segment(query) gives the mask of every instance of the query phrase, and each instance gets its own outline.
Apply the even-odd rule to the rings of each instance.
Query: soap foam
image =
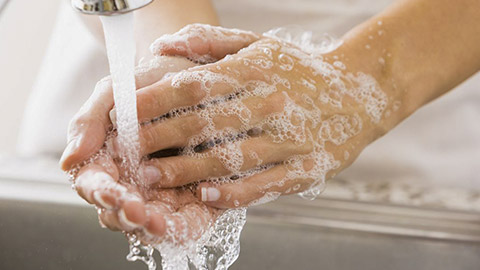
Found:
[[[190,24],[173,34],[168,34],[164,35],[155,41],[150,47],[151,52],[155,55],[157,55],[163,50],[175,49],[175,50],[183,52],[191,59],[199,63],[210,63],[219,60],[209,52],[205,52],[205,54],[199,55],[192,47],[194,42],[208,44],[209,41],[214,40],[221,42],[230,43],[235,43],[240,42],[245,43],[250,42],[259,37],[252,32],[238,29],[228,29],[220,27],[203,24]]]
[[[361,114],[365,113],[370,121],[375,124],[381,120],[389,101],[386,95],[380,88],[374,78],[361,72],[355,73],[348,72],[348,67],[338,59],[332,64],[324,59],[323,55],[336,49],[342,42],[327,36],[318,39],[309,32],[283,29],[275,29],[264,34],[265,41],[257,42],[241,50],[238,54],[251,56],[250,52],[254,52],[254,57],[244,57],[232,55],[218,61],[215,68],[195,68],[168,75],[172,86],[179,91],[188,91],[201,105],[185,108],[178,108],[151,121],[157,123],[175,117],[196,114],[206,123],[201,132],[189,138],[180,155],[198,158],[217,158],[229,173],[222,177],[211,177],[203,180],[217,185],[241,182],[253,175],[267,172],[276,166],[285,166],[286,174],[276,181],[258,187],[265,192],[262,197],[252,202],[248,206],[270,202],[278,198],[282,194],[271,190],[280,187],[289,187],[287,193],[297,193],[304,198],[313,199],[323,191],[327,174],[335,171],[351,154],[347,151],[342,151],[342,156],[337,157],[326,149],[327,142],[340,147],[361,133],[364,125]],[[176,228],[173,220],[166,220],[168,239],[181,238],[183,242],[171,242],[151,235],[141,228],[134,232],[135,238],[131,238],[131,259],[140,259],[151,264],[151,250],[147,248],[146,256],[138,256],[139,238],[161,252],[163,269],[188,269],[192,265],[198,269],[227,269],[238,257],[240,248],[239,239],[246,217],[246,208],[240,207],[220,212],[217,218],[204,230],[193,232],[189,231],[187,220],[183,220],[183,230]],[[216,61],[212,55],[198,55],[189,47],[193,37],[206,41],[212,38],[227,41],[247,41],[246,32],[237,32],[243,36],[232,35],[230,30],[215,27],[195,25],[184,28],[178,34],[162,36],[151,47],[154,52],[183,43],[182,48],[190,58],[202,63]],[[294,155],[281,163],[265,164],[256,151],[243,152],[241,146],[243,142],[260,134],[278,144],[292,142],[300,148],[311,147],[310,153]],[[273,112],[258,123],[253,120],[253,110],[244,103],[247,99],[261,97],[267,99],[274,94],[281,97],[283,109],[279,112]],[[219,116],[237,118],[242,125],[238,128],[216,126],[214,119]],[[345,96],[362,106],[365,111],[351,114],[338,113],[345,106]],[[305,76],[294,81],[284,73],[295,71],[296,65],[309,68],[314,77]],[[245,70],[240,71],[220,64],[237,59],[247,71],[259,75],[252,78],[243,77]],[[247,157],[256,161],[257,167],[245,171],[241,170]],[[231,94],[211,92],[218,85],[226,86]],[[308,92],[295,96],[295,87],[301,87]],[[194,185],[184,187],[185,193],[196,189]],[[199,202],[206,217],[209,209]],[[233,206],[240,206],[239,200],[232,200]],[[301,190],[301,183],[306,184],[309,188]],[[393,105],[394,110],[401,106],[398,102]],[[231,200],[232,194],[226,194],[227,201]],[[318,84],[316,79],[322,80],[326,85]]]

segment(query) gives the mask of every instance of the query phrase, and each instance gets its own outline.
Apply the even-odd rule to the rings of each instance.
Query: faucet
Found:
[[[105,16],[106,15],[115,15],[120,14],[127,13],[145,6],[154,1],[152,0],[71,0],[74,8],[79,11],[86,14],[99,15]]]

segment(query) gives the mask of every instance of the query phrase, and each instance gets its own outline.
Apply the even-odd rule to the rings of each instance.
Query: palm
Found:
[[[200,238],[215,220],[221,210],[206,205],[197,198],[192,190],[188,188],[165,189],[159,188],[149,188],[143,192],[143,198],[144,204],[136,204],[128,209],[124,210],[127,217],[134,215],[138,215],[138,212],[145,211],[145,221],[141,227],[135,229],[138,236],[145,242],[151,244],[159,243],[163,241],[167,241],[179,244]]]
[[[165,241],[176,243],[182,243],[200,238],[221,212],[221,210],[208,206],[199,200],[194,193],[194,188],[185,187],[175,188],[144,187],[141,183],[131,184],[119,179],[119,175],[123,174],[115,162],[108,156],[103,156],[82,168],[75,183],[78,193],[88,201],[95,203],[100,208],[99,217],[102,224],[110,229],[128,232],[134,232],[144,243],[155,244]],[[116,178],[109,177],[103,171],[110,171]]]

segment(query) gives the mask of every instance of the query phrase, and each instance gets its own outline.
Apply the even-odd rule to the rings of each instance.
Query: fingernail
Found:
[[[110,109],[109,115],[111,122],[115,128],[116,124],[116,111],[117,110],[113,109],[111,111]]]
[[[118,158],[119,156],[118,152],[119,152],[120,149],[119,144],[116,137],[108,139],[105,143],[107,153],[113,158]]]
[[[113,207],[108,203],[104,201],[99,191],[95,191],[93,194],[93,196],[96,202],[100,204],[103,207],[108,210],[113,209]]]
[[[80,138],[75,138],[69,142],[62,155],[59,162],[61,165],[72,155],[76,148],[78,148],[79,144]]]
[[[152,166],[144,166],[142,170],[144,180],[147,185],[151,185],[156,183],[159,182],[162,175],[160,171],[156,167]]]
[[[220,192],[217,188],[209,187],[208,188],[202,187],[201,190],[201,200],[205,202],[212,201],[217,201],[220,197]]]
[[[118,213],[119,220],[122,224],[123,225],[127,227],[126,229],[131,230],[141,227],[141,225],[135,223],[127,219],[126,215],[123,209],[121,209]]]

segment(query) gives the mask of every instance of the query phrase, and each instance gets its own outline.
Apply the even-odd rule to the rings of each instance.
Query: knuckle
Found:
[[[176,124],[177,130],[177,134],[180,139],[181,137],[183,142],[185,140],[189,137],[194,134],[198,133],[206,126],[208,122],[206,119],[202,118],[197,115],[193,115],[189,116],[184,119],[178,119],[177,123]]]
[[[198,83],[190,83],[186,92],[191,101],[196,102],[198,102],[202,100],[206,95],[206,93],[204,89],[202,89],[201,85]]]
[[[308,154],[312,152],[314,146],[312,145],[314,144],[309,141],[308,141],[300,145],[297,144],[291,141],[286,141],[288,142],[283,143],[282,148],[284,149],[282,149],[287,155],[287,156]]]
[[[269,96],[269,97],[264,106],[264,111],[266,114],[277,113],[281,112],[284,110],[286,101],[286,97],[284,95],[280,94],[276,94]]]
[[[158,163],[157,166],[161,173],[163,178],[163,183],[167,185],[174,185],[176,180],[178,179],[182,179],[183,177],[184,172],[187,167],[181,160],[175,160],[173,161],[169,160],[165,160],[163,161]]]
[[[222,195],[219,201],[219,204],[226,208],[236,208],[245,205],[245,201],[246,197],[245,194],[244,187],[239,187],[236,185],[228,185],[230,186],[220,191]]]
[[[157,84],[145,89],[147,91],[142,91],[137,94],[137,103],[142,105],[139,108],[139,116],[142,121],[155,117],[148,112],[154,111],[161,110],[165,107],[162,91],[158,91],[163,87]]]
[[[146,130],[142,130],[141,132],[140,141],[142,152],[147,153],[151,152],[156,150],[157,141],[159,130],[158,132],[158,128],[153,128],[153,127]]]
[[[106,76],[98,81],[95,86],[94,89],[95,93],[97,91],[101,91],[112,86],[112,83],[111,76]]]
[[[68,128],[68,132],[69,134],[74,133],[76,132],[78,128],[84,125],[88,122],[88,118],[87,117],[84,113],[79,112],[70,120]]]
[[[93,130],[102,130],[106,133],[109,129],[109,125],[105,123],[105,120],[103,116],[97,113],[93,113],[85,110],[80,110],[70,121],[68,127],[68,140],[70,140],[74,137],[90,128]]]
[[[171,162],[169,162],[171,171],[174,176],[174,178],[178,178],[182,179],[186,177],[184,176],[187,176],[189,171],[192,169],[189,163],[189,162],[186,161],[186,159],[180,158],[178,159],[176,159]]]
[[[248,67],[244,65],[235,68],[241,73],[245,81],[264,81],[266,77],[267,74],[271,76],[270,72],[263,70],[259,73],[258,69],[252,70],[253,67]],[[250,55],[254,53],[246,51],[242,51],[238,53],[245,54],[244,58],[254,58],[257,56],[254,56]]]
[[[209,30],[209,28],[204,24],[194,23],[196,24],[190,24],[188,25],[184,28],[186,32],[193,33],[197,33],[204,32]]]

